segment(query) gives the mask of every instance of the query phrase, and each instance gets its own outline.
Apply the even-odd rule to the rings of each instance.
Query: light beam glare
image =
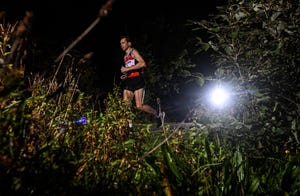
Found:
[[[216,88],[211,91],[210,96],[209,98],[212,105],[219,108],[225,107],[228,104],[229,100],[229,94],[226,89],[222,88],[220,86]]]
[[[211,98],[213,103],[217,105],[224,105],[222,104],[226,103],[227,98],[228,100],[228,95],[223,89],[219,88],[215,89],[212,93],[212,97]]]

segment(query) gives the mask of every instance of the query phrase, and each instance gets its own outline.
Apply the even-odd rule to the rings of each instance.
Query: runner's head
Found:
[[[120,45],[122,50],[125,51],[129,48],[130,48],[132,44],[129,36],[120,36]]]

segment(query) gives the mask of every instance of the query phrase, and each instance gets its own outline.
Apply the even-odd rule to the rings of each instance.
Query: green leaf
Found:
[[[173,175],[175,176],[178,181],[182,181],[182,178],[177,167],[176,160],[175,162],[175,157],[172,156],[177,156],[171,152],[173,151],[169,148],[168,144],[167,146],[165,143],[162,147],[163,152],[165,161],[166,161],[167,166],[170,170]]]
[[[196,78],[196,82],[199,86],[203,86],[205,82],[204,78],[200,77],[198,77]]]
[[[201,48],[203,51],[207,51],[210,47],[211,46],[207,43],[203,43]]]
[[[250,193],[256,193],[257,190],[260,185],[260,181],[258,177],[256,177],[253,179],[252,180],[249,190]]]

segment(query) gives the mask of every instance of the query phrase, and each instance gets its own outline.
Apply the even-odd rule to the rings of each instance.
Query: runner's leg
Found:
[[[123,103],[127,106],[131,107],[132,101],[134,94],[132,91],[124,89],[123,92]],[[133,126],[132,119],[128,119],[128,124],[129,128],[133,128]]]
[[[156,110],[149,105],[145,104],[143,104],[144,94],[144,89],[143,88],[136,90],[134,93],[136,105],[137,109],[141,110],[154,115],[155,117],[156,115]]]
[[[123,100],[125,104],[131,104],[132,98],[133,100],[134,93],[131,91],[125,89],[123,92]]]

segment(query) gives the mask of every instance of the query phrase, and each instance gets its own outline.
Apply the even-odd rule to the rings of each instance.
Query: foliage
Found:
[[[203,96],[201,109],[197,111],[195,117],[197,121],[204,122],[215,130],[219,130],[230,145],[231,150],[238,149],[239,157],[244,157],[237,171],[243,169],[243,179],[239,178],[240,188],[236,194],[257,193],[275,194],[275,192],[290,192],[293,196],[297,193],[283,187],[286,172],[298,168],[299,158],[290,160],[290,156],[295,157],[299,156],[299,99],[299,48],[299,1],[241,1],[231,0],[227,5],[218,7],[218,13],[209,20],[197,21],[191,21],[190,25],[196,30],[208,34],[207,38],[197,37],[200,51],[211,51],[217,69],[214,77],[207,78],[217,85],[232,86],[232,99],[233,99],[230,111],[213,110],[206,105]],[[299,178],[287,179],[294,186],[299,187]],[[229,187],[224,187],[223,194],[229,194]],[[250,181],[246,175],[249,171],[252,177]],[[270,181],[270,176],[276,176],[274,181]],[[257,163],[261,165],[260,169],[255,169]],[[275,174],[270,168],[275,169]],[[253,175],[257,177],[252,179]]]
[[[38,75],[32,79],[30,84],[31,94],[20,101],[15,99],[7,103],[1,111],[1,127],[1,170],[6,172],[1,174],[1,192],[8,192],[12,194],[54,195],[59,194],[87,194],[100,193],[119,194],[123,193],[134,194],[152,193],[162,194],[164,190],[167,194],[171,189],[176,189],[175,183],[184,181],[176,164],[181,160],[176,158],[176,154],[170,146],[165,145],[161,154],[157,152],[142,158],[145,153],[156,145],[158,138],[149,137],[150,126],[139,126],[137,132],[129,133],[127,119],[136,117],[122,102],[118,86],[110,93],[105,101],[106,110],[100,113],[90,110],[88,98],[76,88],[76,82],[79,78],[74,78],[70,69],[66,76],[64,84],[60,84],[53,78],[48,80]],[[76,120],[84,115],[88,120],[86,124],[77,124]],[[22,95],[22,91],[16,90],[15,94]],[[174,175],[174,181],[168,179]],[[6,100],[10,95],[2,98]],[[16,117],[24,120],[18,121]],[[14,125],[9,124],[14,120]],[[167,191],[165,186],[170,187]],[[12,115],[14,119],[10,120]]]
[[[11,69],[2,69],[4,90],[1,91],[1,142],[1,160],[0,164],[1,174],[1,193],[33,195],[79,194],[106,193],[129,193],[162,192],[160,177],[159,160],[148,163],[149,159],[139,159],[148,148],[144,145],[145,138],[149,133],[149,126],[139,127],[139,131],[129,134],[128,124],[127,120],[135,118],[131,110],[122,103],[119,87],[115,87],[114,91],[108,95],[104,103],[106,110],[100,111],[92,110],[90,97],[80,91],[77,84],[80,78],[80,73],[73,70],[73,64],[62,69],[63,61],[50,78],[37,74],[30,78],[24,78],[24,75],[15,75],[18,66],[11,66]],[[75,123],[84,116],[88,119],[87,123],[81,124]],[[28,86],[22,85],[25,79],[29,79]],[[17,85],[11,85],[8,79],[13,80]]]

